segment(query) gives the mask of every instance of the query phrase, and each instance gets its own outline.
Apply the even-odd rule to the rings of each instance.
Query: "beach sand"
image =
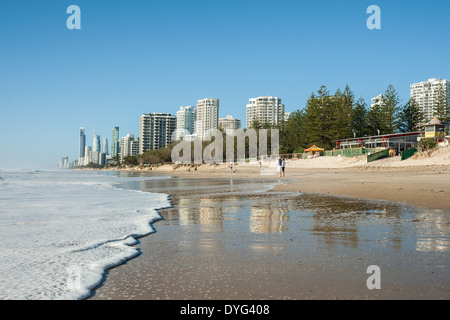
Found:
[[[420,153],[404,161],[400,161],[400,157],[382,159],[368,164],[365,156],[348,158],[328,157],[320,157],[315,159],[299,160],[287,160],[286,176],[282,178],[283,184],[276,187],[277,190],[326,194],[347,196],[356,198],[395,201],[413,205],[436,209],[450,209],[450,148],[443,148],[430,153]],[[184,165],[164,165],[152,170],[152,174],[168,174],[176,177],[191,178],[221,178],[226,177],[247,178],[256,177],[272,179],[278,177],[276,170],[275,162],[263,161],[263,167],[261,171],[257,162],[235,164],[235,173],[231,174],[227,164],[213,165],[201,165],[197,172]],[[146,169],[139,170],[132,168],[123,171],[144,172],[150,172]]]
[[[261,174],[259,167],[238,165],[236,173],[231,175],[225,166],[201,166],[198,173],[162,168],[152,174],[170,172],[174,179],[139,184],[133,187],[141,190],[170,193],[174,208],[161,210],[163,219],[154,224],[157,233],[141,239],[138,248],[143,252],[140,256],[108,272],[104,282],[90,299],[203,300],[252,299],[287,300],[310,299],[450,299],[450,279],[448,275],[450,260],[448,236],[450,229],[450,218],[448,209],[449,175],[448,167],[424,168],[413,170],[384,168],[375,170],[360,168],[324,169],[287,169],[287,177],[280,179],[272,174]],[[366,268],[371,265],[381,266],[382,290],[368,290],[366,283],[368,276]],[[394,200],[400,202],[361,200],[355,198]],[[262,190],[254,193],[249,191],[256,186]],[[424,208],[411,207],[405,203],[424,206]],[[350,197],[326,196],[326,193]],[[420,192],[420,197],[408,193]]]

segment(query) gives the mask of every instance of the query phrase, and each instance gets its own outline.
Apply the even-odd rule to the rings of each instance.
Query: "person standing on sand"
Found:
[[[231,161],[229,166],[230,168],[230,174],[234,173],[233,172],[233,162]]]
[[[285,170],[286,162],[284,158],[282,160],[282,176],[285,177]]]
[[[278,157],[278,170],[277,168],[279,175],[280,178],[282,175],[282,170],[281,172],[282,168],[282,161],[281,157]]]

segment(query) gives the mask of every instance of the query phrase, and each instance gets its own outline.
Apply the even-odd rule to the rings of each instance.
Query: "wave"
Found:
[[[118,181],[132,178],[123,178],[101,173],[81,174],[77,172],[36,172],[30,175],[24,175],[22,171],[16,171],[8,176],[8,185],[0,184],[0,193],[4,196],[0,201],[0,224],[2,229],[0,255],[0,279],[3,284],[0,290],[0,299],[82,299],[88,297],[92,289],[101,282],[106,270],[138,255],[138,249],[133,247],[138,238],[156,232],[151,224],[160,219],[158,209],[170,207],[171,203],[168,195],[129,190],[113,187]]]

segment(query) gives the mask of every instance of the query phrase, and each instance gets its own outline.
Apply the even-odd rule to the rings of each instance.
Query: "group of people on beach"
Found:
[[[283,177],[285,177],[285,172],[286,162],[284,158],[279,157],[277,160],[278,166],[278,167],[277,171],[280,178]],[[232,174],[236,171],[233,171],[233,162],[231,161],[229,165],[230,170],[230,174]],[[196,163],[194,166],[194,170],[197,174],[198,172],[198,167]],[[260,170],[262,170],[262,164],[260,161],[259,164]],[[191,170],[190,166],[188,169],[188,172],[192,171]]]

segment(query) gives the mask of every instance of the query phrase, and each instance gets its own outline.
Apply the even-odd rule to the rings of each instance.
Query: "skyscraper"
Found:
[[[176,131],[177,129],[176,140],[180,140],[182,136],[183,136],[185,131],[188,131],[190,135],[194,134],[195,132],[195,126],[197,113],[197,109],[193,106],[188,106],[184,107],[180,107],[180,109],[177,113],[176,116],[177,122],[177,126]]]
[[[197,100],[197,112],[196,135],[197,137],[204,138],[207,134],[208,130],[214,129],[218,129],[219,102],[219,99],[213,99],[205,98],[207,99]]]
[[[79,159],[80,159],[85,157],[85,153],[86,137],[84,131],[85,130],[82,126],[80,129],[79,142]]]
[[[100,135],[99,135],[94,132],[93,135],[93,144],[92,151],[100,153],[101,151],[101,144]]]
[[[120,151],[119,153],[120,161],[123,161],[124,157],[129,156],[136,156],[139,152],[139,138],[135,139],[134,135],[132,134],[127,134],[127,136],[125,137],[121,137],[119,141],[120,145]]]
[[[94,132],[93,135],[93,145],[91,153],[91,159],[92,163],[97,164],[99,164],[99,156],[101,152],[101,140],[100,135],[99,135]]]
[[[176,117],[168,113],[145,113],[140,118],[140,126],[139,149],[139,153],[142,154],[149,150],[158,149],[166,147],[168,144],[172,142],[172,134],[176,129]]]
[[[108,139],[106,138],[103,139],[102,148],[102,153],[104,153],[106,155],[110,154],[108,152]]]
[[[111,151],[111,155],[112,159],[116,159],[117,155],[119,151],[119,127],[114,127],[112,130],[112,138]]]
[[[434,116],[435,112],[434,111],[435,103],[438,95],[437,94],[440,86],[443,86],[444,91],[447,98],[447,102],[450,106],[450,80],[441,80],[433,78],[427,81],[416,83],[410,85],[410,97],[415,100],[419,108],[423,113],[425,117],[426,122],[430,121]]]
[[[248,103],[246,107],[246,127],[249,129],[252,123],[255,120],[262,124],[268,123],[270,125],[275,125],[279,123],[284,112],[284,106],[281,102],[280,98],[269,96],[265,96],[263,97],[251,98]]]

